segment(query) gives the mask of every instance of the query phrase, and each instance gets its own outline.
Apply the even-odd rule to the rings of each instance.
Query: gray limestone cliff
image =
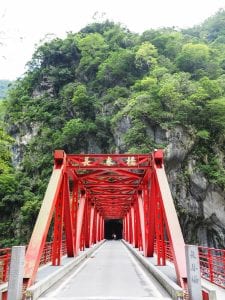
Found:
[[[17,168],[22,160],[25,152],[26,146],[28,145],[32,138],[37,136],[40,125],[36,123],[30,123],[29,126],[26,124],[14,125],[10,126],[9,131],[10,135],[14,138],[14,142],[12,146],[12,160],[13,166]]]
[[[146,128],[146,135],[157,143],[166,145],[165,150],[165,165],[168,179],[184,236],[186,242],[209,246],[218,248],[225,247],[225,191],[218,185],[209,181],[203,173],[198,167],[198,157],[192,154],[192,150],[195,146],[196,138],[193,132],[181,126],[177,126],[172,129],[162,129],[159,125],[152,127],[149,124]],[[12,150],[13,154],[13,162],[15,166],[18,166],[22,159],[26,146],[32,138],[38,135],[39,124],[30,124],[30,126],[11,127],[10,131],[15,140]],[[122,153],[126,152],[126,144],[123,137],[132,126],[132,122],[129,116],[124,116],[117,124],[113,131],[114,141],[117,153]],[[89,152],[102,152],[93,136],[89,142]],[[225,157],[216,149],[222,161]]]
[[[172,129],[163,129],[159,126],[152,127],[148,126],[145,133],[156,143],[166,145],[165,150],[165,166],[168,179],[175,204],[184,236],[186,242],[218,248],[225,247],[225,191],[219,186],[210,182],[198,167],[198,157],[192,154],[192,150],[195,146],[196,140],[195,134],[191,131],[181,126],[176,126]],[[126,132],[131,128],[132,123],[129,117],[123,117],[118,123],[114,131],[114,137],[118,152],[122,152],[126,151],[126,146],[123,137]]]

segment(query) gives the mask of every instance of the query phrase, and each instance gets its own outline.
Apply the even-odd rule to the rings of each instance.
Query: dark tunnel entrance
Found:
[[[122,220],[120,219],[113,219],[111,220],[105,220],[105,239],[113,239],[113,234],[117,235],[116,236],[116,239],[122,239],[122,235],[123,227]]]

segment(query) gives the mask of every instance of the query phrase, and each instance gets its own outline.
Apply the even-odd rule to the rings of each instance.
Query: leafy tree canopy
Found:
[[[173,28],[165,28],[146,31],[140,35],[131,32],[123,26],[109,21],[90,24],[77,33],[69,33],[65,39],[57,38],[49,42],[43,42],[37,49],[28,65],[29,69],[23,78],[16,81],[10,89],[5,104],[0,106],[1,120],[5,115],[0,130],[0,206],[6,218],[0,221],[0,228],[6,226],[10,220],[16,219],[18,226],[16,233],[10,225],[6,233],[0,230],[0,238],[2,246],[12,244],[12,240],[26,241],[30,234],[29,225],[33,223],[43,196],[52,166],[52,152],[56,149],[63,149],[69,152],[149,152],[155,148],[167,146],[153,136],[158,128],[169,130],[179,125],[191,131],[195,142],[191,155],[196,156],[201,170],[211,181],[225,187],[224,162],[216,158],[214,143],[223,153],[225,142],[225,53],[224,42],[225,38],[224,21],[225,12],[222,10],[197,27],[179,31]],[[15,169],[11,163],[11,145],[13,150],[14,160],[18,163]],[[210,172],[210,167],[216,163],[217,171]]]

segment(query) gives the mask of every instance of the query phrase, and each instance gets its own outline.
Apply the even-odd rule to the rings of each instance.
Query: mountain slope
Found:
[[[225,222],[221,212],[225,207],[224,193],[225,181],[224,156],[225,122],[225,84],[224,53],[222,45],[203,39],[193,31],[184,32],[171,29],[149,30],[140,35],[135,34],[120,25],[107,22],[90,24],[78,33],[71,33],[63,40],[58,38],[40,46],[34,54],[25,77],[16,82],[9,93],[7,111],[5,117],[8,132],[14,139],[12,150],[16,184],[16,193],[9,198],[6,192],[1,199],[1,206],[7,218],[16,220],[16,230],[7,237],[1,232],[2,245],[7,245],[9,236],[17,240],[24,241],[29,238],[52,167],[52,152],[56,149],[62,149],[70,153],[109,153],[138,152],[147,153],[158,147],[165,147],[167,172],[186,242],[204,244],[217,247],[225,247]],[[13,201],[13,210],[9,212],[8,208]],[[0,224],[3,228],[6,224],[5,218]]]

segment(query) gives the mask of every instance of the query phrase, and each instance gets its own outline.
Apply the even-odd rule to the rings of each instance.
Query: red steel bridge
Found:
[[[187,290],[187,277],[185,253],[185,244],[165,172],[163,158],[163,150],[157,150],[150,154],[67,154],[61,150],[56,150],[54,154],[54,167],[38,217],[26,253],[23,283],[25,290],[34,284],[40,264],[44,264],[51,260],[53,266],[59,266],[62,261],[62,256],[74,257],[78,256],[80,250],[88,248],[104,239],[106,234],[105,230],[107,222],[120,221],[123,239],[133,246],[143,252],[144,256],[151,257],[156,254],[158,266],[164,266],[168,259],[174,263],[177,284],[185,291]],[[225,269],[225,252],[221,251],[219,256],[215,251],[203,247],[199,248],[202,276],[220,286],[225,287],[224,273]],[[7,280],[7,264],[1,263],[0,267],[1,281]],[[7,262],[9,257],[9,249],[0,249],[0,260]],[[223,272],[212,267],[214,258],[219,260],[218,265],[223,265]],[[215,281],[216,276],[222,278],[222,284]],[[51,243],[47,243],[47,238],[51,233],[52,239]]]

